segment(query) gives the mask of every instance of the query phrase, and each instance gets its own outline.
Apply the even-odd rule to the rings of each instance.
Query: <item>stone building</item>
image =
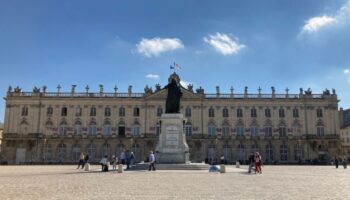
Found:
[[[347,157],[350,159],[350,109],[345,109],[344,111],[341,107],[339,112],[340,116],[340,136],[341,142],[342,156]]]
[[[59,85],[56,92],[47,92],[45,86],[40,89],[35,87],[32,92],[24,92],[18,87],[13,90],[10,86],[6,98],[6,105],[2,151],[5,159],[10,163],[33,162],[76,162],[81,151],[88,153],[93,161],[97,161],[104,155],[119,155],[123,149],[133,151],[137,162],[145,160],[149,151],[155,149],[161,129],[160,118],[165,109],[165,102],[167,91],[157,84],[155,90],[146,86],[144,93],[134,93],[130,85],[127,93],[120,93],[116,86],[113,93],[105,93],[102,84],[99,92],[90,92],[87,85],[84,92],[76,92],[74,84],[70,92],[62,92]],[[276,94],[273,86],[268,95],[259,88],[256,93],[250,93],[246,86],[243,94],[235,94],[233,88],[226,94],[220,93],[220,88],[216,86],[216,93],[207,95],[201,87],[194,91],[190,84],[187,88],[182,87],[181,110],[186,119],[183,123],[192,162],[216,161],[223,155],[228,163],[246,160],[250,152],[260,151],[265,163],[277,162],[282,163],[295,163],[312,159],[329,160],[331,156],[340,152],[338,100],[334,89],[331,93],[327,90],[320,94],[312,94],[311,90],[304,91],[300,89],[300,94],[290,94],[287,88],[284,94]],[[175,76],[179,79],[178,75],[174,73],[170,76]]]

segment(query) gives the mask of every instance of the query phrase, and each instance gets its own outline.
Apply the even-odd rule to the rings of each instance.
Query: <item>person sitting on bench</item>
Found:
[[[108,165],[109,167],[108,162],[108,156],[106,155],[105,154],[104,158],[101,159],[100,163],[102,166],[102,172],[107,172],[108,170]]]

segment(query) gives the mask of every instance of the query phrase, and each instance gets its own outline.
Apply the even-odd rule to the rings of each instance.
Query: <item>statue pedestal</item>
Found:
[[[173,114],[162,114],[161,119],[161,133],[159,137],[159,142],[156,148],[156,159],[157,163],[172,164],[189,163],[189,150],[183,130],[183,115],[179,113],[175,113]]]

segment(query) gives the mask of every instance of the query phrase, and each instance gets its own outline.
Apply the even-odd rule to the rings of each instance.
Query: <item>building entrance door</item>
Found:
[[[16,151],[16,164],[21,164],[19,163],[25,162],[26,149],[24,148],[17,148]]]

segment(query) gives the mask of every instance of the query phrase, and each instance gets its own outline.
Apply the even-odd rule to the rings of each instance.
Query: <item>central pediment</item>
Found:
[[[200,99],[202,98],[201,95],[196,94],[192,92],[181,86],[181,89],[182,95],[181,99]],[[154,99],[164,99],[164,101],[167,97],[167,89],[163,89],[159,91],[158,91],[153,94],[150,95],[145,98],[149,100]]]

